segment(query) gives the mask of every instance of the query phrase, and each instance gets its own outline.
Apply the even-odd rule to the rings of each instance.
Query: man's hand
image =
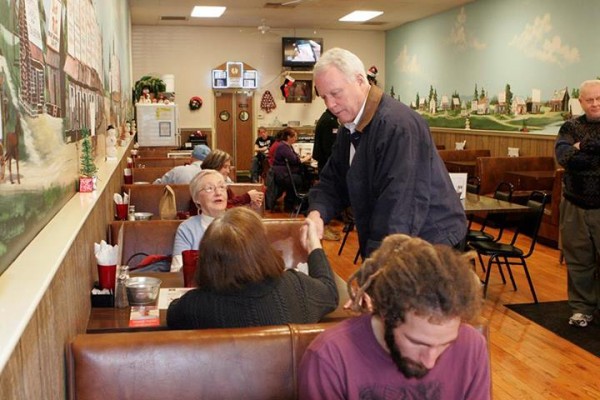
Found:
[[[301,236],[302,244],[309,254],[314,250],[318,248],[322,248],[320,240],[317,233],[316,223],[311,219],[305,219],[305,224],[301,228]]]
[[[313,210],[307,215],[307,219],[311,219],[315,224],[316,232],[318,236],[319,239],[322,239],[324,230],[324,222],[321,217],[319,211]]]

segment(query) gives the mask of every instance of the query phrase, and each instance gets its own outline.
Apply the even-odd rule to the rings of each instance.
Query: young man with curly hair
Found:
[[[351,284],[355,279],[359,289],[350,292],[354,309],[366,304],[371,312],[345,321],[319,335],[309,346],[300,364],[299,391],[301,399],[378,399],[391,398],[414,399],[490,399],[490,378],[489,359],[485,339],[481,333],[466,322],[474,320],[478,316],[482,301],[480,283],[472,272],[468,257],[445,245],[432,245],[419,238],[413,238],[403,234],[394,234],[384,239],[381,246],[350,279]]]

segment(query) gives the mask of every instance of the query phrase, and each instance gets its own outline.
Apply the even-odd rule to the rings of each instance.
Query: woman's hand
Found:
[[[302,244],[309,254],[315,249],[322,248],[321,244],[317,230],[317,224],[313,220],[309,219],[305,219],[304,224],[301,228],[301,234]]]
[[[253,189],[253,190],[248,191],[248,195],[250,196],[252,206],[253,205],[259,207],[262,205],[264,197],[264,193],[262,191],[258,191]]]

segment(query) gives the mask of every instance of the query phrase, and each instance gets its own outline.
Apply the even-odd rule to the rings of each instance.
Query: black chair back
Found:
[[[549,194],[539,191],[533,191],[530,195],[526,204],[532,211],[523,216],[523,217],[519,222],[512,240],[511,244],[515,244],[518,236],[522,234],[531,237],[531,243],[528,252],[522,256],[525,257],[529,257],[533,252],[536,244],[539,231],[543,217],[545,208],[548,202]]]

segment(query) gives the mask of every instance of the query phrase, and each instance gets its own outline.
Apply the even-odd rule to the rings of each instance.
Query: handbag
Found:
[[[159,203],[159,215],[161,220],[168,220],[177,219],[177,206],[175,193],[171,186],[167,185],[164,190]]]

